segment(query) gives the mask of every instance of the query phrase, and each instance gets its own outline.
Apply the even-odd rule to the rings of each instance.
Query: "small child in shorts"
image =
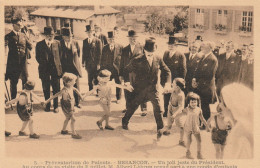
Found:
[[[102,125],[103,121],[105,121],[105,129],[110,130],[114,130],[114,128],[113,127],[109,125],[109,119],[111,111],[110,110],[111,103],[112,89],[113,87],[117,87],[122,89],[126,89],[131,92],[133,91],[133,90],[132,86],[124,86],[119,84],[113,83],[110,80],[111,72],[105,69],[100,71],[97,78],[99,83],[96,85],[94,87],[91,91],[87,92],[85,96],[86,96],[90,95],[94,93],[98,90],[98,92],[99,102],[104,111],[104,114],[99,121],[96,122],[96,123],[100,130],[103,130],[103,126]]]
[[[45,105],[51,101],[53,99],[59,96],[61,96],[61,107],[64,114],[66,118],[64,122],[63,127],[60,133],[64,135],[69,134],[68,130],[66,130],[68,123],[71,119],[71,126],[72,134],[72,138],[77,139],[81,139],[82,137],[78,134],[76,133],[75,128],[75,122],[76,120],[74,114],[75,110],[74,108],[74,104],[75,102],[73,93],[75,92],[76,93],[80,96],[81,99],[83,99],[81,94],[77,88],[73,87],[75,83],[77,78],[76,75],[75,75],[71,73],[64,73],[63,77],[62,77],[64,85],[63,89],[59,92],[52,96],[46,101],[44,103]]]
[[[6,102],[6,106],[8,106],[14,103],[17,103],[17,112],[19,116],[19,117],[23,122],[22,128],[21,128],[19,132],[19,136],[27,136],[28,134],[24,131],[27,125],[29,124],[29,129],[30,133],[29,137],[35,139],[39,139],[40,136],[35,133],[34,134],[33,125],[33,106],[32,102],[34,97],[37,101],[42,102],[38,96],[32,92],[35,86],[35,82],[30,80],[28,80],[24,85],[24,90],[20,93],[18,97],[8,102]]]

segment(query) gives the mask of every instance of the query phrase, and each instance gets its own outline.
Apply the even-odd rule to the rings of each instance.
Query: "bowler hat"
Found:
[[[52,27],[44,27],[44,35],[54,35],[54,31]]]
[[[151,38],[146,39],[144,49],[145,50],[149,52],[154,52],[155,48],[155,38],[151,37]]]
[[[33,90],[35,86],[35,82],[33,81],[28,80],[24,85],[24,88],[28,90]]]
[[[137,37],[136,32],[134,30],[130,30],[129,32],[128,30],[128,37]]]
[[[93,30],[91,26],[92,25],[86,25],[86,32],[91,31]]]
[[[11,17],[11,22],[12,24],[16,24],[18,22],[24,20],[20,17],[13,17],[12,19]]]
[[[196,37],[196,41],[197,40],[203,41],[202,37],[199,35]]]
[[[64,27],[70,27],[70,23],[64,23]]]
[[[114,33],[115,32],[112,31],[108,32],[108,38],[114,38]]]
[[[61,30],[62,37],[63,36],[73,36],[70,28],[67,27],[63,27]]]
[[[169,36],[169,39],[168,44],[176,44],[177,40],[175,37],[171,36]]]

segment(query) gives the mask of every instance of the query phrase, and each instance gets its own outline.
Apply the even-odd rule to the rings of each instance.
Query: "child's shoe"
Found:
[[[189,159],[194,159],[191,155],[191,153],[188,149],[186,153],[186,158]]]
[[[28,134],[26,132],[20,131],[19,132],[19,136],[28,136]]]
[[[104,129],[113,130],[114,130],[114,128],[108,125],[104,127],[106,128]]]
[[[204,159],[200,151],[199,153],[198,151],[197,155],[197,159]]]
[[[103,130],[102,123],[98,121],[96,123],[100,130]]]
[[[68,134],[68,130],[62,130],[61,133],[62,134],[64,135]]]
[[[157,135],[157,141],[159,141],[162,135],[162,134],[161,130],[158,130]]]
[[[167,136],[171,134],[169,130],[167,130],[163,132],[164,133],[162,134]]]
[[[185,147],[186,147],[185,142],[183,141],[179,141],[179,145]]]
[[[80,135],[76,134],[72,134],[72,138],[77,139],[82,139],[82,137]]]
[[[40,136],[34,133],[35,134],[30,134],[30,136],[28,137],[35,139],[39,139],[40,137]]]

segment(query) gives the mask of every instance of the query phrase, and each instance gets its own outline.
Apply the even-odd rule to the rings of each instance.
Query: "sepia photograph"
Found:
[[[219,168],[237,168],[235,162],[226,165],[224,160],[235,159],[247,159],[251,160],[255,159],[254,119],[254,6],[226,6],[170,5],[166,6],[122,5],[50,5],[44,6],[23,5],[18,6],[4,5],[4,68],[5,112],[4,117],[5,125],[4,156],[13,159],[33,159],[30,165],[21,165],[20,168],[41,168],[150,168],[154,165],[165,166],[160,168],[178,168],[190,164]],[[73,158],[86,159],[88,161],[50,161],[54,158],[67,159]],[[38,158],[46,161],[37,162]]]

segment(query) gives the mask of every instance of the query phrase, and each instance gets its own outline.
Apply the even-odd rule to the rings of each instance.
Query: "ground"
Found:
[[[113,131],[106,130],[102,131],[98,129],[96,122],[102,115],[102,110],[98,103],[98,98],[95,96],[89,96],[85,102],[82,102],[82,109],[77,109],[76,118],[76,130],[83,138],[79,140],[72,139],[70,135],[61,135],[60,132],[65,118],[60,107],[60,112],[56,114],[51,112],[45,112],[38,102],[35,102],[34,109],[35,110],[33,118],[34,122],[34,131],[40,135],[40,139],[36,140],[25,137],[17,136],[22,123],[16,112],[16,108],[6,110],[6,130],[12,132],[11,136],[6,138],[6,144],[5,149],[7,157],[19,157],[28,158],[32,157],[43,158],[93,158],[122,158],[157,159],[161,158],[166,159],[180,159],[185,158],[186,149],[178,145],[179,137],[179,129],[174,125],[169,136],[163,136],[160,141],[156,142],[156,126],[154,117],[152,111],[152,106],[150,102],[148,104],[148,114],[145,118],[140,116],[140,110],[139,108],[129,122],[129,130],[123,130],[121,127],[121,120],[123,116],[122,110],[125,106],[124,99],[121,104],[115,104],[115,89],[113,92],[113,101],[111,107],[112,115],[110,119],[111,125],[116,129]],[[202,139],[202,152],[205,158],[210,159],[215,159],[215,150],[210,138],[211,134],[205,131],[201,131]],[[36,81],[35,93],[43,99],[43,94],[40,80],[38,77],[37,63],[33,55],[29,67],[30,78]],[[167,43],[168,39],[157,37],[158,48],[158,52],[161,56],[167,48]],[[87,81],[87,73],[82,68],[83,76],[80,80],[80,90],[85,93],[88,90]],[[127,32],[122,32],[118,41],[125,45],[127,41]],[[191,151],[194,157],[196,157],[196,146],[195,137],[192,142]],[[143,35],[138,38],[142,39],[151,35]],[[180,47],[181,50],[187,51],[187,47]],[[18,85],[18,90],[21,90],[21,80]],[[67,129],[70,130],[70,124]],[[166,117],[164,121],[166,124]],[[27,133],[29,133],[27,128]]]

